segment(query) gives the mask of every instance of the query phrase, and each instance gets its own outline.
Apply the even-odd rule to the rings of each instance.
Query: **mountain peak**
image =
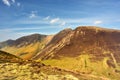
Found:
[[[62,32],[62,34],[67,33],[73,30],[70,28],[66,28],[64,29],[57,34],[61,34]]]
[[[66,28],[61,31],[71,31],[73,29],[69,28]]]
[[[60,41],[58,40],[60,40],[66,36],[71,32],[72,32],[72,29],[71,28],[67,28],[61,31],[53,37],[53,39],[49,42],[48,46],[50,43],[56,43]]]
[[[101,27],[95,26],[80,26],[76,28],[75,31],[81,31],[81,30],[85,31],[90,30],[98,32],[98,31],[107,32],[120,32],[120,30],[110,29]]]
[[[106,30],[106,28],[103,28],[95,26],[80,26],[75,29],[76,30]]]

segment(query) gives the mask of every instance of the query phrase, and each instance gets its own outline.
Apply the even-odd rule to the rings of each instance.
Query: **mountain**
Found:
[[[58,34],[55,35],[51,40],[45,47],[42,51],[41,53],[38,53],[39,54],[34,57],[36,59],[37,57],[40,58],[40,57],[44,57],[44,58],[49,57],[50,54],[49,53],[50,51],[52,51],[53,49],[56,49],[54,47],[56,47],[58,50],[60,47],[59,45],[61,45],[61,43],[59,44],[59,42],[61,42],[62,39],[64,39],[69,33],[72,32],[72,29],[69,28],[67,28],[59,32]],[[45,53],[48,53],[48,54],[45,54]],[[62,44],[64,44],[63,42]],[[47,56],[45,57],[45,55]],[[56,44],[59,44],[59,45]],[[49,51],[49,50],[51,50]]]
[[[72,73],[83,75],[89,80],[90,76],[91,77],[97,78],[92,80],[98,80],[99,77],[99,80],[119,80],[120,78],[120,52],[120,30],[118,30],[102,28],[94,26],[80,26],[73,30],[68,28],[61,31],[58,34],[54,35],[45,35],[35,34],[27,36],[22,37],[16,40],[8,41],[0,43],[1,49],[5,51],[13,54],[27,60],[30,59],[34,61],[41,62],[45,64],[46,65],[51,66],[49,65],[56,67],[61,69],[59,70],[66,70]]]
[[[8,41],[0,42],[0,49],[8,45],[10,45],[15,41],[13,40],[6,40]]]
[[[8,40],[0,43],[1,50],[6,51],[6,52],[11,53],[24,59],[30,59],[35,55],[36,55],[37,52],[42,51],[40,50],[44,48],[44,47],[49,41],[52,37],[52,35],[46,36],[48,35],[35,34],[31,34],[33,35],[25,36],[24,36],[15,40]]]
[[[77,27],[75,30],[67,29],[62,31],[54,36],[53,38],[45,48],[34,57],[34,59],[38,60],[42,60],[45,64],[56,66],[67,69],[72,70],[73,70],[76,72],[84,73],[85,74],[104,75],[113,79],[116,79],[120,73],[120,30],[116,30],[103,28],[92,26],[79,26],[81,27]]]
[[[46,47],[40,54],[40,55],[43,54],[42,57],[45,56],[44,59],[49,59],[49,57],[52,58],[57,58],[61,56],[74,57],[76,57],[84,53],[84,54],[88,53],[95,56],[94,58],[96,57],[97,59],[95,60],[101,60],[103,57],[108,56],[111,58],[109,59],[113,59],[111,54],[113,54],[114,57],[118,64],[119,62],[120,64],[119,60],[120,62],[120,55],[119,51],[120,45],[119,46],[120,42],[120,32],[119,30],[115,30],[107,29],[96,27],[79,27],[74,30],[69,29],[61,31],[61,32],[54,36],[50,43],[46,46]],[[51,53],[51,57],[50,55]]]
[[[21,59],[18,57],[16,57],[16,56],[3,51],[0,51],[0,63],[13,62],[19,62],[23,60]]]

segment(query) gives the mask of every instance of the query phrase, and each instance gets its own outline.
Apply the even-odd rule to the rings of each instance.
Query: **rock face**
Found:
[[[107,57],[109,58],[108,63],[109,65],[114,66],[116,65],[114,64],[119,64],[120,62],[120,44],[120,31],[118,30],[107,29],[103,28],[88,26],[82,26],[75,29],[76,30],[67,29],[62,31],[56,35],[55,35],[51,41],[35,58],[35,59],[39,59],[40,58],[44,60],[53,58],[58,59],[62,56],[67,57],[75,57],[84,54],[88,54],[94,56],[91,59],[91,61],[97,61],[101,60],[105,57]]]

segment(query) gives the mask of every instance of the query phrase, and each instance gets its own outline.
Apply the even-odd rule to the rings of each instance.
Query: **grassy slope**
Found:
[[[0,64],[0,79],[3,80],[24,80],[22,79],[27,80],[97,80],[95,79],[100,80],[102,79],[98,79],[93,77],[88,77],[84,75],[80,75],[69,71],[65,70],[55,67],[47,66],[40,63],[32,62],[28,63],[26,63],[20,64],[22,63],[18,64],[20,63],[4,63]]]
[[[89,74],[96,75],[96,76],[109,78],[113,80],[119,80],[120,76],[119,77],[120,73],[116,73],[114,68],[108,66],[107,63],[108,58],[107,57],[102,60],[103,61],[91,62],[89,58],[91,58],[91,56],[89,55],[81,55],[81,56],[74,58],[63,57],[60,59],[59,60],[55,59],[47,60],[43,61],[43,63],[50,65],[59,67],[65,69],[72,70],[72,71],[81,73],[85,74]]]
[[[12,46],[7,46],[1,49],[2,50],[6,52],[11,53],[22,58],[26,60],[28,59],[32,59],[31,58],[35,56],[33,55],[35,55],[43,49],[47,43],[51,40],[54,35],[50,35],[48,36],[44,39],[40,41],[34,42],[28,45],[27,45],[20,47],[16,47],[20,45],[14,46],[10,47]]]
[[[9,46],[2,49],[2,50],[13,54],[17,56],[19,56],[24,59],[30,59],[32,57],[39,51],[44,47],[44,42],[42,43],[43,42],[38,42],[33,44],[32,44],[18,48],[16,47],[9,47]]]

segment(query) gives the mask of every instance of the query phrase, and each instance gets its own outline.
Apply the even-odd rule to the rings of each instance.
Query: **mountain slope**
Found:
[[[108,29],[106,29],[95,27],[79,27],[72,31],[73,30],[71,30],[62,34],[61,32],[62,32],[62,31],[59,33],[55,36],[53,38],[51,41],[46,47],[40,54],[44,54],[44,55],[42,55],[43,57],[46,53],[47,54],[53,53],[51,55],[53,54],[53,58],[61,56],[74,57],[78,56],[84,53],[85,55],[85,53],[89,53],[89,54],[93,55],[98,58],[97,60],[99,60],[103,58],[101,57],[110,56],[108,57],[112,58],[111,53],[112,53],[115,58],[115,60],[116,58],[119,64],[120,56],[119,51],[120,45],[119,47],[120,41],[120,31]],[[47,55],[46,58],[48,57]],[[99,58],[98,57],[99,55]]]
[[[102,28],[91,26],[80,26],[74,30],[70,29],[66,29],[60,32],[54,36],[38,35],[32,35],[23,37],[16,40],[10,44],[6,46],[6,45],[1,49],[11,53],[12,53],[15,55],[19,56],[24,59],[30,59],[38,61],[42,62],[41,61],[47,65],[51,65],[59,68],[59,67],[63,70],[67,70],[72,72],[74,73],[78,73],[81,75],[91,76],[96,78],[100,78],[103,80],[119,80],[120,78],[120,55],[119,51],[120,47],[120,30],[114,30],[110,29]]]
[[[58,36],[56,36],[53,37],[54,41],[52,39],[51,42],[33,59],[42,60],[46,64],[52,65],[71,70],[74,70],[75,72],[79,72],[81,73],[99,75],[103,75],[110,78],[115,79],[119,78],[118,75],[120,71],[120,55],[119,51],[120,47],[120,32],[119,30],[115,30],[102,28],[91,26],[82,26],[75,29],[76,30],[71,30],[67,32],[63,33],[66,34],[62,37],[60,37],[59,36],[64,35],[61,32],[56,35],[60,35]],[[59,37],[57,38],[56,40],[56,37]],[[99,65],[99,70],[98,68]],[[111,76],[112,75],[114,76]]]
[[[12,42],[8,44],[8,41],[1,43],[2,47],[1,45],[1,50],[11,53],[24,59],[30,59],[35,55],[36,55],[37,52],[42,51],[40,50],[44,48],[44,47],[49,41],[52,37],[52,36],[43,35],[37,34],[33,34],[31,35],[22,37],[15,40],[12,40]]]
[[[45,47],[40,54],[38,53],[39,54],[34,57],[36,60],[37,56],[38,58],[43,57],[46,55],[47,56],[51,55],[48,53],[54,49],[55,46],[57,49],[59,49],[60,47],[59,45],[59,48],[58,47],[58,45],[57,44],[65,37],[73,30],[71,29],[67,28],[69,29],[63,29],[65,30],[61,31],[52,38],[51,40]],[[44,54],[44,52],[45,52],[49,54]],[[49,50],[50,50],[50,51],[49,52]],[[57,47],[56,47],[56,46],[57,46]]]
[[[23,59],[19,59],[21,58],[15,56],[15,55],[10,54],[3,51],[0,51],[0,62],[4,63],[7,62],[18,62],[22,60]]]
[[[8,45],[10,45],[15,41],[13,40],[6,40],[8,41],[0,42],[0,49]]]

